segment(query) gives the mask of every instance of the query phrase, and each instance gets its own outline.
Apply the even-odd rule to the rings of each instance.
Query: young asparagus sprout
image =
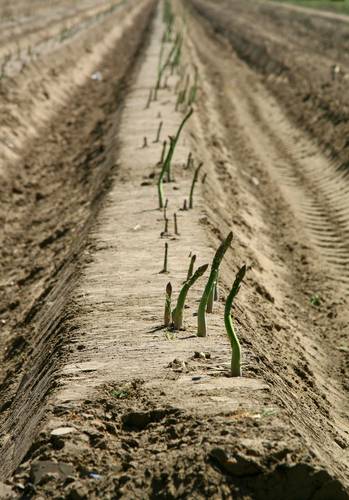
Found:
[[[241,376],[241,369],[240,365],[241,357],[241,349],[240,344],[235,331],[231,315],[231,310],[234,299],[239,291],[241,283],[245,275],[246,271],[246,265],[244,265],[239,271],[236,276],[234,283],[226,301],[225,308],[224,318],[226,331],[230,340],[232,350],[231,369],[231,376],[236,377]]]
[[[193,112],[193,109],[190,109],[189,111],[183,119],[179,127],[176,135],[174,138],[170,137],[170,146],[165,159],[163,163],[163,166],[159,176],[157,187],[158,188],[159,208],[162,209],[163,207],[163,181],[165,173],[167,172],[168,178],[171,179],[171,164],[176,145],[179,139],[182,130],[184,126],[187,121],[191,116]]]
[[[185,166],[186,170],[187,168],[188,170],[191,165],[192,159],[192,154],[193,153],[189,152],[186,165]]]
[[[218,271],[217,276],[214,288],[214,301],[218,301],[219,299],[219,290],[218,285],[219,273]]]
[[[203,162],[201,162],[196,169],[194,173],[193,179],[190,192],[189,201],[189,209],[192,209],[193,207],[193,197],[195,185],[198,179],[199,173],[203,165]]]
[[[168,199],[166,199],[166,201],[164,205],[164,210],[163,214],[164,216],[164,220],[168,219],[167,218],[167,213]]]
[[[201,184],[205,184],[207,176],[207,173],[205,173],[202,178],[201,182],[203,183]]]
[[[216,280],[210,292],[207,304],[206,311],[208,313],[213,313],[213,308],[214,298],[215,288]]]
[[[158,127],[156,139],[152,142],[154,143],[158,143],[160,139],[161,130],[163,125],[163,124],[162,120],[159,124],[159,127]]]
[[[163,200],[163,181],[165,174],[167,171],[168,162],[169,162],[172,156],[172,152],[174,145],[174,140],[171,136],[170,139],[170,145],[165,159],[162,165],[162,168],[159,176],[157,185],[158,195],[159,205],[159,209],[162,209],[164,205]]]
[[[185,303],[188,291],[200,277],[204,274],[208,267],[208,263],[198,268],[195,272],[191,277],[191,278],[184,283],[182,288],[178,297],[177,304],[175,308],[172,313],[172,316],[175,329],[183,329],[183,316]]]
[[[147,103],[145,109],[148,109],[149,108],[153,98],[153,91],[151,88],[150,90]]]
[[[179,36],[177,35],[176,39],[169,53],[167,58],[163,64],[159,67],[158,71],[158,75],[157,82],[155,87],[155,91],[161,88],[161,83],[162,77],[166,69],[170,64],[172,60],[172,56],[175,54],[179,40]]]
[[[165,246],[164,263],[163,270],[159,273],[162,274],[168,273],[168,244],[166,241]]]
[[[167,141],[165,140],[163,143],[162,154],[161,152],[160,162],[159,160],[158,165],[162,165],[164,161],[166,150],[167,145]]]
[[[174,67],[178,67],[180,62],[182,49],[182,44],[183,40],[182,35],[179,35],[175,53],[173,61],[173,65]]]
[[[175,235],[179,235],[178,228],[177,215],[178,214],[174,213],[174,231]]]
[[[193,114],[194,110],[191,108],[185,116],[182,121],[175,136],[174,141],[173,151],[171,153],[170,159],[168,165],[168,169],[169,175],[170,177],[170,171],[171,167],[172,157],[174,153],[175,148],[177,144],[181,133],[185,124]]]
[[[172,317],[171,307],[172,291],[172,286],[170,282],[169,282],[166,287],[166,294],[165,305],[164,320],[164,324],[166,327],[170,325]]]
[[[213,309],[214,301],[217,301],[218,299],[218,275],[219,273],[217,272],[215,281],[210,293],[207,305],[206,312],[209,313],[213,313]]]
[[[205,337],[207,335],[206,318],[206,310],[209,297],[211,291],[217,278],[219,267],[222,260],[227,250],[230,246],[233,238],[233,234],[234,233],[230,232],[225,240],[221,244],[217,250],[212,262],[210,274],[201,299],[198,310],[198,323],[197,336],[201,337]]]
[[[183,209],[181,210],[186,211],[188,210],[187,205],[187,199],[184,199],[183,205]]]
[[[161,232],[161,236],[169,235],[168,234],[168,224],[169,220],[166,218],[165,217],[164,224],[165,224],[164,226],[164,230],[165,231]]]
[[[144,140],[142,148],[143,146],[143,148],[147,148],[148,146],[147,137],[144,137]]]
[[[195,254],[191,256],[191,258],[187,274],[187,280],[186,278],[187,282],[191,277],[193,273],[194,265],[196,260],[196,256]]]

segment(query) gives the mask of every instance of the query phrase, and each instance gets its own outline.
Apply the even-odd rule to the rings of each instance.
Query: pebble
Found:
[[[52,436],[62,436],[70,434],[77,431],[76,430],[74,427],[59,427],[61,428],[54,429],[51,433]]]

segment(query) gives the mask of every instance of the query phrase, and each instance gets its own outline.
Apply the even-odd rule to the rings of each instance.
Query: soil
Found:
[[[0,498],[207,498],[327,500],[349,498],[349,463],[348,390],[349,194],[347,162],[347,44],[349,24],[343,20],[264,3],[236,0],[174,2],[177,28],[185,34],[179,70],[167,74],[155,100],[146,105],[155,84],[164,29],[162,3],[145,0],[141,2],[83,2],[78,9],[63,0],[45,6],[36,1],[17,35],[41,37],[46,28],[54,38],[68,18],[80,30],[67,39],[50,43],[21,69],[10,64],[0,82],[2,148],[0,214],[4,228],[1,249],[1,367]],[[231,229],[235,237],[220,270],[219,297],[208,319],[208,337],[196,337],[197,307],[206,278],[201,278],[189,292],[185,314],[185,329],[177,332],[162,326],[166,282],[171,281],[175,300],[186,275],[191,253],[197,254],[197,265],[210,262],[218,245]],[[178,93],[198,72],[199,86],[194,112],[183,131],[174,157],[172,181],[164,184],[169,227],[164,231],[164,211],[159,211],[156,186],[163,140],[175,133],[188,108],[177,103]],[[230,348],[223,323],[224,303],[236,273],[244,262],[249,268],[232,311],[242,346],[242,377],[229,377]],[[188,196],[195,166],[204,162],[191,210],[182,210]],[[168,272],[162,273],[165,242],[169,247]],[[195,164],[186,166],[190,152]],[[173,226],[177,214],[178,235]]]

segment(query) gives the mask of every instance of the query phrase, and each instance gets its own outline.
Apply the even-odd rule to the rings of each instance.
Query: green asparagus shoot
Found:
[[[175,212],[174,215],[174,231],[175,235],[179,235],[178,228],[177,214]]]
[[[214,301],[216,301],[218,297],[217,287],[218,285],[218,272],[217,270],[216,278],[213,286],[210,293],[207,305],[206,312],[209,313],[213,313],[213,309]]]
[[[191,166],[192,158],[192,154],[193,153],[189,152],[187,160],[185,167],[185,169],[187,169]]]
[[[192,107],[185,116],[182,121],[179,127],[175,137],[174,140],[174,144],[173,149],[170,156],[167,168],[169,177],[171,177],[170,172],[172,159],[176,145],[177,145],[179,138],[184,126],[189,119],[192,115],[194,111]]]
[[[165,305],[164,320],[164,324],[166,327],[170,325],[172,318],[171,308],[172,290],[172,286],[170,282],[169,282],[166,287],[166,294]]]
[[[174,328],[178,330],[183,328],[183,320],[184,308],[187,295],[189,290],[200,277],[204,274],[208,267],[208,263],[198,268],[188,281],[183,284],[182,288],[178,297],[177,304],[175,308],[172,313],[172,316],[174,324]]]
[[[203,162],[201,162],[196,169],[194,173],[194,174],[191,187],[189,199],[189,209],[192,209],[193,207],[193,198],[195,186],[196,182],[197,182],[200,171],[203,165]]]
[[[171,180],[171,164],[174,152],[182,130],[184,126],[187,121],[191,116],[193,112],[193,109],[190,109],[186,116],[183,119],[178,129],[177,133],[175,137],[170,137],[170,146],[163,164],[159,177],[157,185],[158,192],[159,208],[162,209],[163,207],[163,181],[165,173],[167,173],[168,179]]]
[[[230,232],[225,240],[221,244],[217,250],[212,262],[210,274],[201,299],[198,310],[198,324],[197,335],[200,337],[204,337],[207,335],[206,318],[206,310],[209,297],[211,291],[217,278],[220,264],[227,250],[230,246],[233,238],[233,234],[234,233]]]
[[[219,299],[219,287],[218,283],[219,273],[218,271],[217,276],[214,289],[214,301],[218,301]]]
[[[196,256],[195,254],[191,256],[191,258],[187,274],[187,282],[190,279],[193,273],[194,265],[196,260]]]
[[[241,349],[240,344],[235,331],[231,315],[231,310],[234,299],[239,291],[241,283],[245,275],[246,271],[246,265],[244,265],[238,272],[231,290],[226,300],[224,318],[226,331],[230,340],[232,350],[231,369],[231,376],[236,377],[241,376],[241,368],[240,364],[241,360]]]
[[[163,124],[163,122],[162,120],[159,124],[159,126],[157,132],[156,139],[152,142],[154,143],[158,143],[160,139],[160,136]]]
[[[168,273],[168,244],[166,241],[165,246],[164,263],[164,265],[162,271],[159,273],[162,274]]]
[[[153,89],[150,89],[148,98],[147,103],[145,109],[148,109],[149,108],[151,103],[153,99]]]
[[[163,75],[166,69],[171,63],[173,55],[176,53],[177,46],[179,42],[179,35],[177,35],[176,39],[165,61],[160,67],[158,71],[158,77],[157,82],[155,88],[157,90],[161,88],[161,83]]]
[[[162,162],[162,167],[158,180],[157,187],[158,193],[159,209],[162,209],[164,205],[163,199],[164,195],[163,190],[163,181],[165,174],[167,171],[169,161],[171,161],[172,155],[172,151],[174,147],[174,139],[171,137],[169,137],[170,141],[170,145],[165,159],[163,163]]]
[[[160,159],[158,163],[158,165],[162,165],[164,161],[166,150],[167,145],[167,141],[165,141],[167,140],[163,141],[163,145]]]

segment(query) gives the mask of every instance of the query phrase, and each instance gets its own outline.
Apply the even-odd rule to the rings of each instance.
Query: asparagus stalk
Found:
[[[195,185],[198,179],[199,173],[203,165],[203,162],[201,162],[196,169],[194,173],[193,179],[190,192],[189,201],[189,208],[192,209],[193,207],[193,198]]]
[[[166,241],[165,245],[164,262],[163,270],[159,273],[161,274],[168,273],[168,244]]]
[[[191,258],[189,268],[188,267],[187,280],[189,280],[190,279],[193,273],[194,266],[196,259],[196,255],[192,255]]]
[[[153,89],[150,89],[147,103],[145,109],[148,109],[150,106],[151,102],[153,98]]]
[[[163,124],[162,120],[159,124],[157,132],[156,139],[152,142],[154,143],[158,143],[160,139],[161,130],[163,125]]]
[[[165,173],[167,172],[168,178],[170,181],[171,173],[171,164],[175,148],[179,139],[182,130],[184,126],[187,121],[191,116],[193,112],[193,109],[190,109],[189,111],[182,121],[178,129],[177,133],[175,137],[170,137],[170,146],[168,151],[160,173],[157,186],[158,190],[159,208],[162,209],[163,207],[163,181]]]
[[[217,278],[217,274],[219,269],[220,264],[227,250],[231,244],[233,238],[233,234],[234,233],[230,232],[225,240],[221,244],[217,250],[212,262],[210,275],[206,285],[199,305],[198,312],[198,324],[197,335],[200,337],[204,337],[207,335],[206,318],[206,310],[209,297],[211,291]]]
[[[232,350],[231,369],[231,375],[234,377],[241,376],[241,368],[240,364],[241,360],[241,349],[240,344],[235,331],[231,315],[231,310],[234,299],[239,291],[241,283],[245,275],[246,271],[246,265],[244,265],[239,271],[236,276],[234,283],[226,301],[225,308],[224,318],[225,326],[228,336],[230,340]]]
[[[177,215],[178,214],[174,213],[174,231],[175,235],[179,235],[178,226]]]
[[[174,144],[172,152],[171,152],[167,168],[168,172],[169,180],[171,177],[171,171],[170,173],[171,168],[172,156],[173,158],[174,151],[179,139],[181,133],[185,124],[189,119],[193,113],[193,109],[191,108],[187,114],[186,114],[179,127],[176,135],[174,139]]]
[[[183,316],[185,303],[188,291],[200,277],[204,274],[208,267],[208,263],[198,268],[188,281],[183,284],[182,288],[178,297],[177,304],[175,308],[172,313],[173,320],[175,329],[179,329],[183,328]]]
[[[218,286],[219,272],[217,275],[216,283],[215,281],[214,294],[214,301],[218,301],[219,299],[219,290]]]
[[[218,283],[218,271],[217,271],[213,287],[212,288],[210,293],[206,310],[207,313],[213,313],[213,309],[214,301],[217,301],[218,299],[218,293],[217,289]]]
[[[164,320],[164,324],[166,327],[170,325],[171,321],[171,315],[172,317],[171,310],[171,306],[172,290],[172,286],[170,282],[169,282],[166,287],[166,294],[165,305]]]
[[[171,137],[169,137],[170,141],[170,145],[164,162],[163,162],[161,171],[159,176],[157,185],[158,195],[159,205],[159,209],[162,209],[164,205],[163,200],[163,181],[165,174],[167,170],[168,162],[171,160],[172,156],[172,150],[174,146],[174,139]]]

